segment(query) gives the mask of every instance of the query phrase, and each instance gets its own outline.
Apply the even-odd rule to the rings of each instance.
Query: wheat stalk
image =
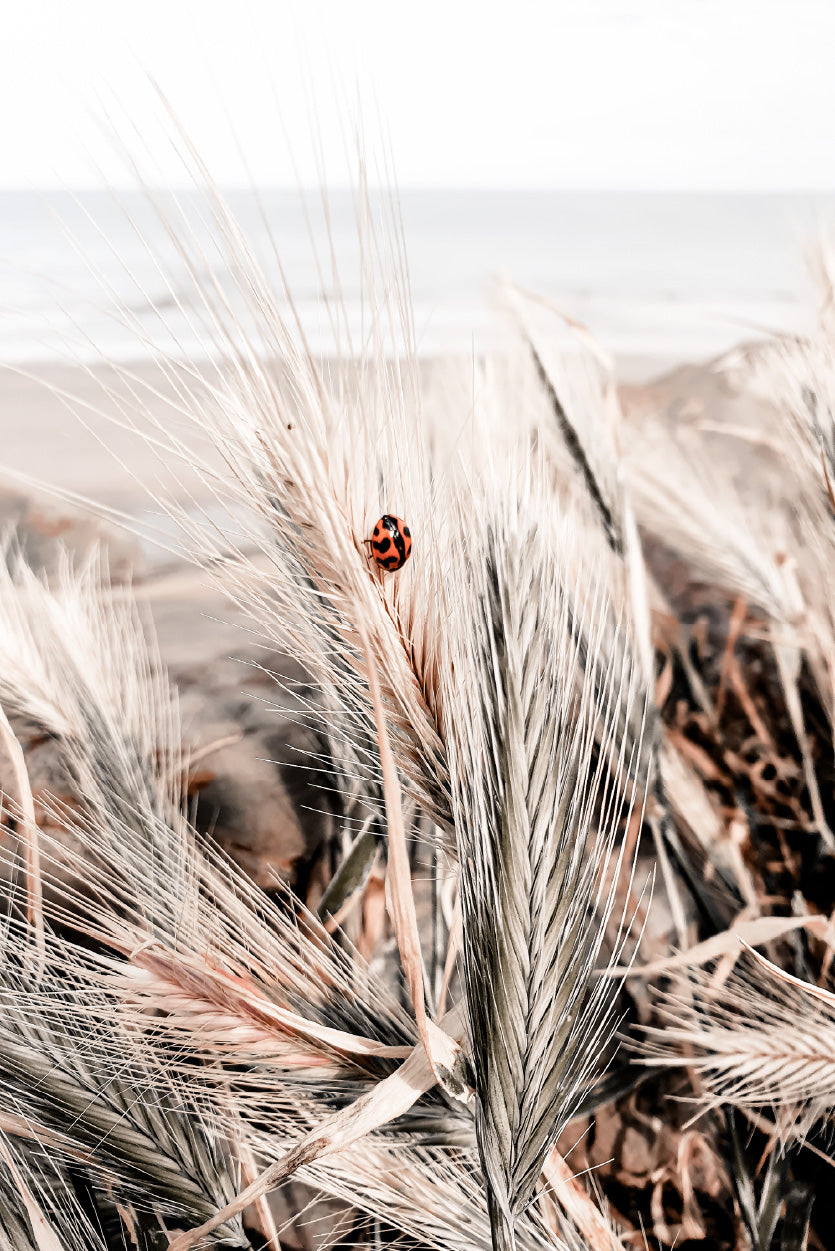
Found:
[[[450,630],[449,688],[444,703],[458,714],[446,729],[453,784],[463,903],[465,984],[478,1105],[477,1130],[489,1194],[495,1246],[513,1246],[515,1224],[529,1202],[548,1151],[572,1112],[582,1080],[596,1064],[607,1035],[611,997],[590,981],[613,900],[600,883],[630,803],[616,772],[606,767],[610,751],[621,766],[634,767],[616,728],[622,700],[629,704],[629,666],[610,671],[602,690],[590,676],[609,621],[593,574],[583,593],[565,584],[564,569],[571,568],[569,523],[559,521],[539,476],[522,463],[482,500],[471,495],[461,500],[461,562],[469,576],[459,589],[459,628]]]
[[[448,825],[449,799],[442,747],[438,737],[437,624],[444,573],[435,517],[439,493],[420,415],[406,276],[394,215],[384,201],[378,217],[361,187],[357,199],[368,323],[357,358],[338,354],[334,369],[314,357],[295,318],[291,294],[275,290],[243,237],[237,222],[183,136],[183,151],[204,186],[213,242],[248,316],[245,320],[231,310],[225,290],[206,263],[202,239],[186,214],[163,202],[156,206],[192,288],[191,315],[213,346],[211,366],[173,360],[163,365],[176,390],[182,412],[211,437],[224,472],[205,463],[198,467],[207,487],[229,519],[224,529],[213,516],[200,521],[171,501],[159,500],[175,514],[194,560],[216,573],[225,594],[245,613],[255,639],[293,654],[315,678],[320,695],[306,715],[328,733],[335,788],[353,794],[360,778],[367,809],[383,810],[376,737],[360,638],[369,638],[401,771],[427,811]],[[364,545],[378,517],[388,511],[407,517],[424,558],[390,580],[374,576]],[[171,433],[157,427],[149,437],[164,455],[177,459],[190,455]],[[344,327],[346,315],[334,274],[335,295],[325,301],[335,328]],[[183,303],[172,278],[172,294]]]

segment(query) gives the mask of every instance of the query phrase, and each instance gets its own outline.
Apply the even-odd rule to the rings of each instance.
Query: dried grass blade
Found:
[[[342,1151],[369,1133],[408,1111],[420,1097],[436,1084],[427,1049],[423,1045],[414,1048],[410,1056],[399,1069],[349,1106],[323,1121],[248,1186],[229,1204],[201,1226],[177,1235],[170,1242],[168,1251],[187,1251],[207,1235],[293,1175],[297,1170],[329,1155]],[[452,1011],[443,1020],[444,1026],[460,1028],[460,1014]]]
[[[443,1013],[461,945],[463,933],[463,920],[460,890],[456,896],[452,920],[451,922],[441,984],[438,996],[438,1013]]]
[[[588,1195],[557,1149],[553,1148],[546,1158],[543,1168],[543,1177],[561,1207],[587,1240],[589,1251],[625,1251],[624,1244]]]
[[[365,630],[360,625],[381,760],[388,835],[387,901],[414,1010],[417,1027],[436,1081],[460,1096],[463,1086],[453,1075],[460,1052],[460,1044],[449,1037],[430,1020],[426,1010],[423,961],[402,812],[402,796],[397,770],[389,740],[381,694],[369,640]]]
[[[35,1198],[27,1187],[23,1178],[6,1143],[0,1137],[0,1155],[9,1171],[26,1210],[39,1251],[66,1251],[64,1246],[45,1217]]]
[[[749,943],[741,939],[742,944],[752,957],[774,977],[799,989],[813,998],[818,999],[830,1007],[835,1008],[835,994],[825,988],[806,981],[791,974],[776,965],[754,949]]]
[[[266,1240],[267,1246],[279,1251],[281,1247],[280,1235],[266,1195],[260,1195],[253,1205],[261,1226],[261,1232]],[[248,1186],[257,1180],[257,1168],[254,1156],[242,1123],[236,1139],[236,1148],[241,1167],[242,1178]]]
[[[27,917],[34,931],[37,956],[38,977],[42,974],[45,963],[45,941],[39,839],[39,834],[29,776],[21,746],[11,727],[4,709],[0,705],[0,739],[6,748],[11,764],[17,791],[17,800],[20,812],[20,823],[25,851],[25,870],[27,901]]]
[[[651,962],[642,966],[621,966],[609,968],[600,975],[608,977],[627,977],[652,976],[678,968],[693,967],[706,964],[722,956],[739,952],[741,946],[770,942],[798,929],[808,929],[816,932],[823,938],[833,925],[829,918],[819,915],[796,917],[763,917],[744,922],[711,937],[683,952]]]

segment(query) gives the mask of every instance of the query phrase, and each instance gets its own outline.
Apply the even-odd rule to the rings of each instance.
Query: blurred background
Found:
[[[351,181],[360,130],[371,184],[399,185],[420,352],[476,349],[488,321],[491,284],[500,275],[547,295],[588,324],[629,382],[646,378],[679,360],[708,358],[739,342],[808,326],[815,309],[804,253],[835,215],[835,7],[823,0],[710,0],[697,6],[665,0],[576,0],[491,6],[430,0],[418,8],[369,0],[223,3],[150,0],[144,4],[12,2],[0,51],[0,361],[131,359],[155,349],[160,310],[179,333],[177,256],[138,185],[187,190],[190,180],[172,137],[180,126],[234,205],[259,256],[276,244],[304,316],[314,329],[329,276],[316,270],[326,236],[315,193],[323,184],[331,190],[331,227],[343,264],[346,301],[359,299]],[[312,225],[303,211],[299,188],[313,192]],[[129,312],[114,318],[114,299]]]

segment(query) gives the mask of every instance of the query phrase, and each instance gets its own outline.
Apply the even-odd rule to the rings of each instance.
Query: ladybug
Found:
[[[395,516],[386,514],[377,521],[370,541],[371,553],[379,566],[388,571],[394,571],[401,568],[410,556],[412,544],[410,529],[403,520]]]

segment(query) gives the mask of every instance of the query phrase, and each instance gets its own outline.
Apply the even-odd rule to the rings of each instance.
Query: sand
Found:
[[[88,369],[78,365],[53,363],[0,367],[0,426],[3,436],[0,470],[32,476],[49,488],[88,496],[92,501],[137,515],[150,505],[146,484],[156,481],[167,484],[182,499],[191,491],[204,500],[208,494],[187,462],[167,466],[140,433],[152,433],[154,420],[178,434],[198,456],[210,456],[209,444],[192,422],[186,421],[178,411],[175,388],[152,361],[144,361],[117,368],[106,365]],[[137,424],[138,434],[124,428],[127,414]],[[121,375],[124,369],[132,376],[129,382]]]
[[[207,438],[178,412],[175,388],[152,361],[139,361],[117,369],[108,365],[86,368],[74,364],[41,363],[28,366],[0,366],[0,428],[4,434],[0,458],[0,478],[8,478],[9,471],[36,479],[48,489],[84,495],[94,502],[138,517],[152,507],[147,485],[158,481],[182,501],[192,495],[197,502],[206,503],[210,494],[186,460],[173,465],[158,456],[140,434],[153,431],[154,420],[177,434],[194,454],[215,463]],[[675,364],[660,356],[644,355],[626,358],[618,364],[619,381],[639,385]],[[138,434],[124,428],[126,411],[137,426]],[[120,374],[124,368],[131,374],[131,385]],[[431,360],[424,368],[434,369]]]

